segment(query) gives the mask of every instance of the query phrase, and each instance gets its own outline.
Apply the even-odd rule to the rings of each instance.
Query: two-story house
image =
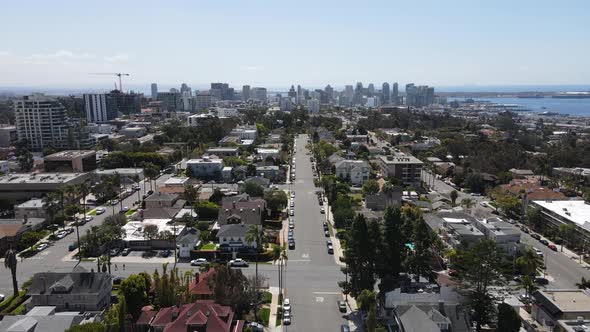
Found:
[[[335,170],[337,176],[344,179],[348,179],[355,185],[362,185],[365,181],[369,179],[371,168],[368,162],[361,160],[339,160],[335,165]]]

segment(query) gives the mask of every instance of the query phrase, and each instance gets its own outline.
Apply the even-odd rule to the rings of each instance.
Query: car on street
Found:
[[[551,243],[548,245],[548,248],[554,251],[557,251],[557,248],[555,244]]]
[[[132,251],[131,248],[124,248],[121,254],[123,255],[121,256],[126,256]]]
[[[541,236],[539,234],[533,233],[532,232],[531,237],[537,240],[541,240]]]
[[[46,243],[42,243],[38,245],[37,246],[36,248],[38,252],[45,250],[48,246],[48,244]]]
[[[529,227],[523,226],[522,226],[521,230],[525,233],[529,234],[530,232],[531,231],[527,228]]]
[[[290,250],[294,250],[295,248],[295,242],[294,240],[290,240],[289,243],[289,248]]]
[[[292,230],[294,229],[294,224],[293,223],[289,223],[289,229]]]
[[[321,205],[320,212],[320,213],[324,214],[325,212],[325,208],[322,206]]]
[[[89,222],[93,220],[93,217],[91,216],[86,216],[85,219],[86,222]]]
[[[334,245],[333,244],[331,240],[327,240],[326,243],[327,247],[328,246]]]
[[[291,320],[290,316],[288,317],[283,317],[283,324],[285,325],[289,325],[291,324]]]
[[[167,249],[165,250],[163,250],[159,252],[159,256],[165,258],[170,256],[171,254],[171,250]]]
[[[249,265],[247,262],[242,259],[238,258],[234,259],[229,261],[229,266],[232,267],[248,267]]]
[[[295,205],[293,200],[291,200],[290,205],[291,208],[295,207],[293,206]]]
[[[190,261],[191,266],[199,266],[206,265],[208,263],[206,259],[204,258],[198,258]]]
[[[58,232],[54,235],[59,239],[62,239],[63,238],[69,234],[67,231],[63,230],[62,230]]]
[[[97,215],[101,215],[101,214],[105,213],[106,210],[104,209],[106,208],[100,207],[95,210]]]
[[[127,206],[124,206],[121,211],[124,213],[130,210],[131,209]]]
[[[115,256],[120,255],[118,254],[122,251],[118,248],[111,248],[109,252],[110,256]]]
[[[120,277],[115,277],[113,280],[113,284],[116,285],[120,285],[125,279],[126,278]]]
[[[292,199],[295,198],[295,192],[291,192],[291,197]]]
[[[118,200],[116,199],[112,200],[111,199],[110,203],[113,207],[115,205],[118,204]]]
[[[333,246],[332,245],[328,245],[327,248],[328,254],[334,254]]]
[[[549,242],[545,239],[541,239],[539,242],[546,246],[550,245],[549,244]]]
[[[0,294],[0,303],[4,301],[6,297],[4,294]]]
[[[291,307],[290,300],[289,298],[285,298],[283,302],[283,303],[282,307],[283,311],[291,311]]]
[[[290,216],[294,216],[294,211],[292,208],[289,213]]]
[[[536,255],[540,257],[544,257],[544,256],[543,252],[539,249],[535,247],[532,248],[532,249],[535,253]]]
[[[328,230],[324,231],[325,238],[326,237],[330,237],[330,235],[329,230]]]
[[[518,297],[519,300],[524,303],[527,303],[531,301],[531,296],[526,294],[520,294]]]
[[[535,277],[534,282],[535,280],[535,283],[542,285],[547,285],[549,283],[548,279],[547,279],[543,277]]]
[[[342,324],[341,327],[341,332],[350,332],[350,328],[349,325],[345,324]]]
[[[336,303],[338,303],[338,307],[340,312],[345,313],[347,312],[347,306],[345,301],[341,300]]]

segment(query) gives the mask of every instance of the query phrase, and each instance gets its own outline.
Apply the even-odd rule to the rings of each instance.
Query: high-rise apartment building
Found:
[[[111,98],[109,94],[83,94],[84,102],[84,107],[86,114],[86,118],[88,123],[104,123],[117,118],[117,109],[115,106],[113,98]]]
[[[389,84],[386,82],[385,81],[382,85],[381,97],[381,101],[383,105],[388,105],[390,102],[391,97],[390,88]]]
[[[181,96],[180,92],[176,92],[171,90],[170,92],[159,92],[158,95],[157,99],[158,101],[162,101],[165,105],[165,109],[169,112],[175,112],[181,110],[182,104]]]
[[[211,86],[210,91],[212,95],[213,96],[219,100],[233,100],[234,98],[234,89],[229,87],[230,86],[226,83],[211,83]]]
[[[203,110],[207,109],[212,106],[213,102],[212,101],[212,96],[209,91],[201,91],[203,92],[198,92],[196,96],[196,110]]]
[[[250,93],[250,85],[243,85],[242,90],[242,99],[243,101],[247,101],[251,98]]]
[[[266,102],[267,100],[267,89],[262,87],[253,87],[251,91],[251,98],[257,100],[257,101]]]
[[[312,99],[308,100],[307,105],[309,113],[315,113],[315,114],[319,113],[320,107],[320,102],[319,100],[314,98],[315,99]]]
[[[363,86],[361,82],[357,82],[354,92],[353,103],[354,105],[358,105],[362,104],[363,90]]]
[[[152,83],[151,86],[151,99],[156,101],[158,93],[158,88],[156,83]]]
[[[40,151],[46,147],[52,147],[58,149],[65,149],[69,147],[68,138],[68,127],[65,107],[55,99],[41,94],[34,94],[30,96],[26,96],[21,99],[14,101],[17,135],[18,140],[26,143],[29,148],[34,151]]]
[[[114,90],[107,94],[107,104],[110,105],[116,109],[116,113],[121,113],[126,115],[140,113],[141,109],[141,99],[142,95],[131,92],[129,93],[123,93],[118,90]]]

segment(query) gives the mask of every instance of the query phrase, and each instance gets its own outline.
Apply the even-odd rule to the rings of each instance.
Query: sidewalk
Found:
[[[331,226],[332,230],[332,234],[331,234],[330,238],[332,242],[334,251],[334,258],[337,265],[344,266],[347,265],[339,259],[345,257],[341,246],[340,241],[336,236],[336,230],[333,219],[333,214],[331,213],[329,204],[326,198],[324,196],[325,219]]]
[[[282,330],[281,326],[277,327],[276,324],[277,314],[279,303],[278,304],[279,295],[279,291],[278,287],[269,287],[269,292],[272,294],[272,298],[270,306],[270,311],[269,322],[268,331],[277,331],[277,332]]]
[[[579,265],[587,269],[590,269],[590,264],[586,263],[584,260],[580,261],[580,256],[575,253],[564,246],[558,245],[557,248],[558,248],[557,252],[560,252],[567,257],[571,259],[576,261]]]

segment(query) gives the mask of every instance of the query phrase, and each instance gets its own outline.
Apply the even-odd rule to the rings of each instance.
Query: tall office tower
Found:
[[[382,96],[381,101],[383,105],[388,105],[390,102],[391,95],[390,92],[390,87],[388,83],[386,82],[385,81],[382,85],[382,93],[381,91]]]
[[[297,104],[302,104],[302,103],[304,99],[302,88],[299,84],[297,87],[297,93],[296,100]]]
[[[202,91],[196,93],[196,109],[197,111],[204,110],[212,106],[213,102],[212,97],[209,91]]]
[[[406,96],[405,104],[408,106],[416,106],[417,103],[418,89],[413,83],[409,83],[411,84],[406,84],[405,88]]]
[[[27,143],[28,148],[34,151],[40,151],[46,147],[52,147],[58,149],[66,149],[69,147],[68,136],[68,127],[65,107],[55,99],[41,94],[34,94],[30,96],[25,96],[21,99],[14,101],[15,118],[18,141]]]
[[[220,100],[232,100],[233,98],[234,93],[233,88],[231,91],[228,84],[226,83],[211,83],[211,88],[210,90],[211,94]]]
[[[251,98],[250,95],[250,85],[243,85],[242,90],[242,100],[245,101],[249,100]]]
[[[103,123],[115,119],[117,116],[117,110],[113,102],[113,99],[107,94],[83,94],[84,102],[84,108],[86,113],[87,123]]]
[[[265,102],[267,101],[267,89],[262,87],[255,87],[253,88],[252,89],[252,99],[254,99],[258,101]]]
[[[434,104],[434,87],[427,87],[426,91],[426,95],[425,99],[426,105],[430,105]]]
[[[391,101],[393,105],[398,105],[399,103],[399,96],[398,83],[396,82],[394,82],[392,86],[392,88]]]
[[[307,101],[307,105],[309,113],[319,113],[320,107],[320,101],[317,99],[314,98]]]
[[[182,83],[180,90],[180,92],[183,96],[186,93],[188,93],[189,96],[192,95],[192,90],[186,83]]]
[[[324,90],[326,95],[327,103],[331,103],[333,101],[334,97],[334,89],[329,85],[327,85]]]
[[[371,83],[368,85],[367,94],[369,97],[373,97],[375,94],[375,88],[373,83]]]
[[[360,105],[362,104],[363,90],[363,86],[361,82],[357,82],[354,93],[354,96],[352,101],[353,105]]]
[[[162,101],[165,105],[164,106],[167,112],[173,112],[180,111],[182,106],[181,96],[180,92],[174,92],[172,88],[171,91],[169,92],[162,92],[158,93],[158,97],[157,99],[158,101]]]
[[[294,86],[292,85],[288,93],[288,97],[292,98],[296,98],[297,94],[297,92],[295,90]]]
[[[154,101],[155,100],[157,99],[158,89],[158,88],[156,83],[152,83],[151,86],[151,97]]]

